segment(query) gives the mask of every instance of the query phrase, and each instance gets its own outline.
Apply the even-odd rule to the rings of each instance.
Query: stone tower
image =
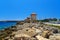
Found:
[[[34,21],[36,21],[36,15],[37,14],[33,13],[31,15],[31,19],[32,23]]]

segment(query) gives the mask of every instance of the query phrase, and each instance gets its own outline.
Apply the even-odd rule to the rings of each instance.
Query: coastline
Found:
[[[42,37],[43,39],[50,40],[51,38],[48,39],[48,37],[46,37],[47,35],[44,35],[46,31],[49,34],[49,37],[50,37],[50,34],[52,34],[52,36],[51,37],[54,36],[54,33],[55,35],[57,34],[58,35],[58,32],[60,36],[60,30],[57,29],[57,28],[55,28],[55,27],[53,28],[53,26],[45,25],[44,23],[36,22],[34,23],[23,22],[24,21],[16,22],[16,25],[13,26],[11,26],[5,29],[0,31],[0,40],[3,40],[4,39],[5,40],[5,39],[11,40],[12,39],[12,40],[19,39],[19,38],[22,38],[23,39],[23,38],[29,38],[29,39],[33,39],[33,40],[37,38],[38,39],[40,40]],[[38,37],[41,37],[41,38],[38,38]],[[7,22],[8,23],[8,22]],[[56,33],[56,34],[55,33]],[[45,38],[46,37],[46,38]]]
[[[12,26],[15,26],[17,23],[17,21],[0,21],[0,30],[3,30]]]

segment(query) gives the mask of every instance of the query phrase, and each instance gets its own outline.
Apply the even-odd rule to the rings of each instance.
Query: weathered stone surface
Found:
[[[38,35],[35,37],[39,40],[50,40],[48,39],[47,39],[39,35]]]
[[[60,34],[55,34],[53,35],[52,35],[48,38],[51,40],[60,40]]]

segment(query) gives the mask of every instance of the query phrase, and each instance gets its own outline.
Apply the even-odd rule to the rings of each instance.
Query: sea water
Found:
[[[17,22],[0,22],[0,30],[10,27],[16,25]]]

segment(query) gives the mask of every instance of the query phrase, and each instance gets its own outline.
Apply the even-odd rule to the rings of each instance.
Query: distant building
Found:
[[[25,22],[30,23],[30,18],[28,16],[25,20]]]
[[[33,13],[31,15],[31,20],[32,22],[36,20],[36,15],[37,14]]]
[[[23,21],[28,23],[32,22],[36,22],[36,18],[37,20],[36,15],[37,14],[33,13],[29,16],[31,17],[28,17]]]

